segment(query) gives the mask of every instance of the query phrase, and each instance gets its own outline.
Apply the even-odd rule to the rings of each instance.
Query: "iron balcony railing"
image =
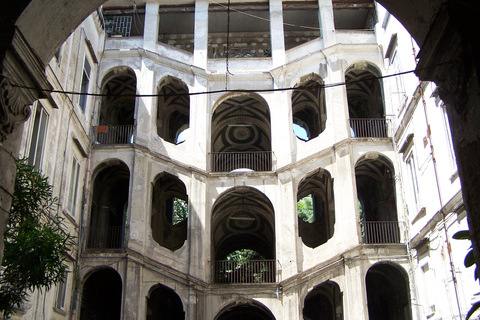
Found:
[[[350,118],[351,138],[370,137],[383,138],[388,137],[387,130],[387,120],[383,118],[378,119],[372,118],[367,118],[363,119],[359,118],[351,119]]]
[[[396,243],[400,243],[400,238],[399,225],[398,221],[394,221],[374,222],[366,221],[368,222],[363,222],[364,226],[364,242],[367,244],[373,244]]]
[[[229,260],[220,260],[215,262],[215,282],[223,284],[237,284],[260,283],[276,283],[276,260],[254,260],[242,262],[238,262]]]
[[[250,169],[254,171],[272,171],[273,167],[273,153],[270,151],[256,151],[252,152],[218,152],[210,153],[212,172],[230,172],[237,169]]]
[[[106,249],[123,248],[125,240],[124,233],[124,226],[113,226],[105,228],[93,227],[95,228],[85,227],[84,232],[87,238],[87,249]]]
[[[123,125],[117,126],[105,125],[103,126],[99,126],[95,127],[96,129],[96,142],[100,144],[129,144],[133,143],[133,138],[135,129],[135,125]]]

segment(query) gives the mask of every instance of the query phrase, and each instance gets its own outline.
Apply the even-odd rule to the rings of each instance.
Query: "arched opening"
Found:
[[[153,187],[152,208],[151,226],[153,239],[160,245],[165,247],[173,251],[182,247],[187,238],[188,212],[188,197],[184,183],[176,177],[167,173],[162,173],[156,180]]]
[[[109,268],[105,268],[94,272],[88,277],[83,286],[81,305],[80,320],[119,320],[121,316],[122,290],[122,280],[117,271]]]
[[[294,130],[298,138],[305,140],[309,140],[316,137],[325,130],[326,124],[325,94],[324,93],[323,82],[319,76],[313,74],[301,79],[301,84],[296,87],[292,94],[292,109]],[[295,129],[295,125],[303,129],[305,133],[304,135]]]
[[[160,81],[158,92],[159,92],[157,114],[157,134],[166,141],[177,144],[184,141],[181,135],[189,126],[190,99],[188,93],[189,93],[187,85],[182,81],[169,75]]]
[[[297,194],[297,209],[299,232],[303,242],[307,246],[313,248],[325,243],[334,235],[335,214],[333,188],[333,180],[329,172],[324,169],[318,169],[305,178],[300,182]]]
[[[171,289],[158,283],[152,290],[150,294],[147,298],[147,320],[185,320],[185,313],[183,309],[183,305],[181,300],[179,296]]]
[[[412,320],[410,297],[410,292],[408,278],[404,271],[397,267],[390,264],[381,263],[373,266],[369,269],[366,275],[366,285],[368,305],[369,320]]]
[[[303,320],[343,320],[343,294],[340,290],[339,286],[334,282],[328,281],[316,287],[306,295],[303,311]]]
[[[99,171],[94,180],[91,209],[90,225],[88,232],[87,248],[92,249],[123,248],[125,245],[125,222],[127,215],[130,173],[128,168],[123,162],[117,161],[111,161],[104,164],[104,168]]]
[[[212,219],[212,229],[213,259],[215,263],[214,283],[267,283],[276,282],[275,237],[275,226],[273,206],[268,198],[256,189],[245,187],[239,187],[230,190],[220,196],[213,206]]]
[[[212,131],[211,140],[212,145],[211,149],[212,169],[213,172],[229,172],[236,169],[250,169],[256,171],[272,171],[271,137],[270,114],[269,109],[265,101],[257,95],[239,94],[230,97],[222,101],[216,108],[212,117]]]
[[[386,157],[376,154],[367,154],[358,161],[355,167],[355,171],[360,219],[361,232],[365,243],[400,243],[400,238],[396,205],[395,180],[395,174],[392,163]]]
[[[382,84],[379,78],[381,75],[377,68],[363,60],[354,64],[346,70],[345,77],[350,123],[352,137],[387,137],[387,130],[383,100],[383,91]]]
[[[244,301],[233,303],[223,308],[215,318],[215,320],[239,320],[243,319],[254,320],[275,320],[275,318],[271,311],[263,305],[255,301]]]
[[[114,69],[105,75],[103,79],[102,92],[103,96],[99,119],[99,125],[97,128],[97,142],[104,144],[121,144],[132,143],[134,131],[134,119],[136,99],[136,75],[132,70],[126,67],[123,67]]]

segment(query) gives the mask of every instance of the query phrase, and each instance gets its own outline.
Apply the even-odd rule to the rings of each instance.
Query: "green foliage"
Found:
[[[3,272],[0,276],[0,310],[5,318],[9,318],[21,304],[28,299],[28,290],[50,289],[52,285],[62,280],[64,273],[69,270],[66,264],[67,252],[74,243],[73,237],[68,234],[62,218],[55,214],[55,208],[57,204],[57,198],[53,197],[53,187],[48,183],[47,178],[37,171],[31,166],[27,165],[25,160],[18,160],[17,165],[17,172],[11,210],[4,235],[4,245]]]
[[[473,247],[471,246],[465,257],[464,264],[466,268],[473,266],[475,263],[473,251]],[[470,234],[468,230],[463,230],[459,231],[453,235],[453,239],[462,240],[470,240]],[[480,302],[475,302],[470,309],[467,314],[466,319],[467,320],[480,308]],[[479,278],[479,271],[478,266],[476,266],[474,275],[476,280],[480,279]]]
[[[301,199],[297,202],[297,213],[300,218],[305,222],[312,223],[315,221],[315,216],[313,208],[313,198],[311,194]]]
[[[173,200],[173,217],[172,221],[173,225],[174,225],[183,221],[188,218],[188,205],[187,201],[175,197]]]
[[[260,254],[253,250],[249,249],[240,249],[235,251],[234,251],[228,255],[227,254],[226,260],[228,260],[233,261],[237,263],[237,265],[241,265],[248,261],[257,260],[262,260],[264,259]]]

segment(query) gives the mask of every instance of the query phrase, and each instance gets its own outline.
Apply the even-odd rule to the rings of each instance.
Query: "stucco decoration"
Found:
[[[27,120],[31,113],[30,107],[24,96],[18,87],[13,86],[12,84],[7,78],[0,76],[1,81],[0,84],[0,141],[4,141],[7,137],[7,135],[13,132],[15,124],[23,122]]]

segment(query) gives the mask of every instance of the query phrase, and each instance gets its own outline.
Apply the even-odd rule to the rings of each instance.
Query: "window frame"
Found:
[[[34,166],[36,170],[41,171],[42,169],[43,159],[45,152],[45,145],[48,129],[49,115],[45,108],[42,104],[37,101],[34,105],[35,112],[33,122],[33,126],[32,131],[30,137],[30,141],[28,149],[28,159],[27,163],[32,166]]]
[[[71,166],[70,173],[69,186],[67,200],[67,210],[72,216],[76,216],[76,210],[78,199],[79,179],[80,175],[81,167],[80,161],[74,156],[72,156]]]
[[[66,300],[67,294],[68,276],[68,272],[65,272],[62,278],[56,287],[56,293],[55,298],[54,309],[59,310],[63,312],[65,312]]]
[[[88,105],[89,97],[87,94],[89,92],[91,84],[92,68],[93,64],[90,60],[87,52],[85,52],[83,61],[82,65],[80,81],[79,85],[81,94],[78,99],[78,105],[83,113],[85,114]],[[88,73],[86,70],[85,66],[89,67]]]

